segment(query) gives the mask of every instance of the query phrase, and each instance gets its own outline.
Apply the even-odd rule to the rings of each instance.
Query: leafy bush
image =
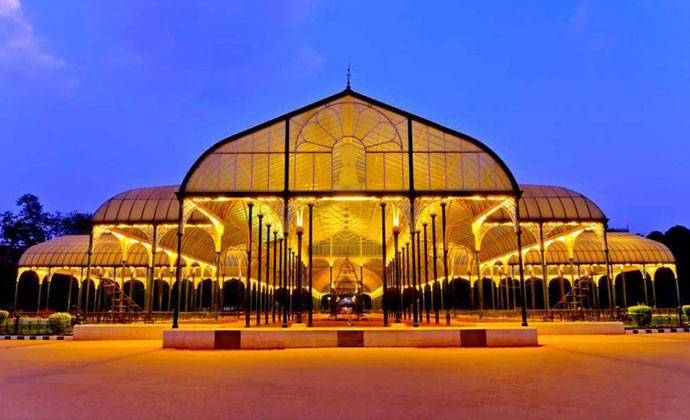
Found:
[[[9,317],[9,313],[8,311],[0,310],[0,323],[3,323]]]
[[[69,313],[59,312],[53,314],[49,316],[49,323],[51,332],[57,334],[64,334],[70,329],[72,317]]]
[[[682,311],[686,318],[690,321],[690,305],[683,305],[682,307]],[[1,320],[1,316],[0,314],[0,318]]]
[[[652,320],[653,309],[651,307],[644,305],[639,305],[635,306],[628,307],[628,313],[637,326],[645,326],[650,324]]]

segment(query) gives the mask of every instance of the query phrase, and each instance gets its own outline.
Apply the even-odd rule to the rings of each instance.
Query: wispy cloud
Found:
[[[60,68],[66,66],[66,62],[62,59],[51,54],[42,48],[33,28],[24,15],[20,0],[0,0],[0,65],[8,67],[22,67],[31,66],[35,68]]]

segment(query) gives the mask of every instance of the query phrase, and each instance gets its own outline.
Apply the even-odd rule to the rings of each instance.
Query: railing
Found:
[[[563,322],[583,321],[590,322],[605,322],[618,321],[623,322],[627,325],[632,325],[633,323],[625,308],[615,308],[614,310],[608,309],[554,309],[547,311],[543,309],[527,310],[527,318],[531,321],[537,321],[552,322],[556,321]],[[515,310],[458,310],[454,311],[456,318],[469,320],[491,322],[518,321],[522,319],[521,309]],[[679,326],[686,322],[690,322],[677,308],[654,308],[652,325],[665,326]]]
[[[143,322],[147,323],[168,322],[172,322],[173,316],[173,311],[157,312],[153,311],[151,314],[144,312],[131,312],[127,313],[109,312],[89,312],[85,319],[79,314],[76,315],[77,323],[99,324],[118,323],[126,323]],[[180,312],[177,319],[182,323],[220,323],[236,321],[240,319],[241,312],[235,311],[225,311],[221,312]]]

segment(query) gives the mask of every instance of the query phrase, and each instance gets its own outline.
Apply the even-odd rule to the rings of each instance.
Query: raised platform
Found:
[[[540,335],[609,335],[626,334],[623,322],[531,322],[529,326],[536,328]]]
[[[73,333],[73,340],[134,340],[161,339],[164,331],[171,327],[167,322],[166,324],[97,324],[75,325]]]
[[[178,349],[277,349],[300,348],[351,347],[521,347],[538,345],[538,337],[536,328],[449,328],[339,328],[283,329],[279,328],[195,330],[191,329],[169,329],[163,332],[163,347]]]

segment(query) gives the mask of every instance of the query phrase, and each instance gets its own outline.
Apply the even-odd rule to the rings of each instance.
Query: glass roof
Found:
[[[478,193],[514,193],[517,186],[512,175],[495,153],[475,139],[374,100],[352,91],[346,91],[226,139],[209,149],[193,166],[182,185],[184,195],[215,195],[232,192],[281,192],[285,189],[286,140],[288,134],[288,190],[295,192],[318,191],[405,191],[410,189],[410,159],[413,165],[414,188],[421,191],[448,191]],[[408,154],[412,144],[412,155]]]

